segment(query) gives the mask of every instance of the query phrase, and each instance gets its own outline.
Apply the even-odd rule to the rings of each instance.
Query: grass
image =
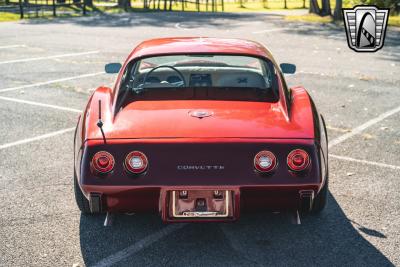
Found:
[[[17,14],[10,12],[0,12],[0,22],[11,21],[15,21],[20,19],[20,15],[18,14]]]
[[[307,15],[303,15],[293,16],[291,15],[285,16],[285,20],[292,21],[300,21],[316,23],[329,23],[333,22],[333,20],[332,16],[320,16],[313,14],[305,14]]]
[[[400,15],[396,15],[398,16],[390,16],[389,18],[388,25],[393,26],[400,27]]]
[[[280,9],[284,9],[284,0],[269,0],[249,2],[250,1],[243,0],[243,4],[241,5],[237,2],[226,2],[224,6],[224,12],[260,12]],[[315,23],[329,23],[333,22],[332,16],[323,16],[323,17],[313,14],[307,14],[305,15],[291,15],[285,16],[285,20],[292,21],[301,21]],[[107,13],[123,13],[127,11],[117,6],[108,6],[103,4],[111,2],[106,2],[99,0],[101,1],[94,1],[94,7],[87,7],[88,13],[94,12]],[[82,13],[80,8],[73,6],[69,7],[57,7],[58,17],[69,17],[80,16]],[[153,11],[153,3],[150,4],[150,9],[143,9],[143,1],[141,0],[131,1],[132,7],[128,12],[146,12]],[[7,21],[14,21],[19,19],[19,14],[10,12],[0,12],[0,22]],[[303,0],[287,0],[287,9],[296,9],[303,8]],[[395,16],[391,16],[390,15],[388,25],[400,27],[400,15]],[[207,9],[205,0],[202,0],[200,7],[200,11],[212,11],[211,5],[211,0],[207,1],[210,3]],[[185,11],[197,11],[197,7],[195,3],[187,3],[184,8]],[[182,3],[177,1],[176,0],[172,6],[172,11],[182,11]],[[51,19],[52,13],[47,11],[43,13],[39,12],[39,17]],[[52,2],[52,0],[30,0],[34,3],[43,4]],[[217,7],[217,11],[221,12],[222,8],[220,1],[216,1],[220,4]],[[160,9],[164,10],[164,1],[160,0]],[[344,1],[344,7],[350,7],[349,1]],[[335,0],[331,0],[331,7],[334,8],[335,4]],[[35,18],[35,13],[32,13],[28,18]],[[309,0],[305,0],[306,8],[308,8]],[[169,8],[169,4],[167,4],[167,9]],[[157,2],[159,0],[152,0]]]
[[[224,4],[224,12],[261,12],[276,9],[284,9],[283,1],[281,2],[273,1],[275,2],[270,2],[265,4],[265,5],[261,2],[249,2],[243,3],[242,7],[239,3],[232,3],[232,2]],[[303,8],[303,1],[295,1],[297,2],[289,1],[287,7],[290,8]],[[184,8],[185,11],[198,11],[197,6],[193,3],[187,3]],[[207,11],[212,11],[211,0],[209,2],[208,9],[204,2],[201,3],[200,8],[200,12]],[[172,6],[172,11],[182,11],[182,2],[175,2]],[[132,2],[132,7],[136,9],[143,9],[143,2],[135,1],[137,2]],[[218,0],[219,3],[217,7],[217,11],[220,12],[222,11],[222,6]],[[160,10],[164,10],[164,5],[162,0],[160,4]],[[153,6],[151,3],[149,12],[151,11]],[[167,5],[167,9],[169,9],[169,5]]]
[[[285,20],[292,21],[301,21],[315,23],[332,23],[334,19],[330,16],[320,16],[313,14],[307,14],[305,15],[293,16],[291,15],[285,16]],[[388,25],[398,27],[400,27],[400,15],[396,15],[398,16],[390,16],[388,21]]]

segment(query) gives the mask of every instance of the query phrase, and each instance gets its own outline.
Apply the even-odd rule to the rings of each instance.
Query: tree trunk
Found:
[[[342,18],[342,0],[336,0],[336,4],[333,17],[334,17],[334,20],[341,20]]]
[[[93,6],[93,0],[82,0],[84,1],[86,6],[94,7]]]
[[[321,11],[318,4],[317,0],[310,0],[309,14],[310,13],[312,13],[320,15],[321,13]]]
[[[119,7],[124,9],[126,12],[131,6],[130,0],[118,0],[118,5]]]
[[[323,16],[332,15],[330,4],[330,0],[322,0],[322,4],[321,15]]]
[[[127,10],[131,8],[131,0],[125,0],[125,10]]]

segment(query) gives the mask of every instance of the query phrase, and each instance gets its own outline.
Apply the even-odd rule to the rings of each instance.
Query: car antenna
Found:
[[[103,139],[105,145],[106,143],[106,139],[102,126],[103,128],[103,124],[101,116],[101,100],[99,100],[99,118],[97,124],[97,125],[99,128],[101,132]]]

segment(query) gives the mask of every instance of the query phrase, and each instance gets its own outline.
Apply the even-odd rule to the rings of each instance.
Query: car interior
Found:
[[[237,60],[235,56],[227,56],[230,61],[224,59],[219,61],[205,60],[187,60],[163,62],[152,58],[148,59],[143,59],[127,67],[123,75],[119,95],[121,106],[132,101],[147,100],[175,100],[202,99],[258,101],[276,102],[278,96],[277,73],[272,63],[262,59],[248,57],[244,59]],[[235,61],[232,63],[232,57]]]

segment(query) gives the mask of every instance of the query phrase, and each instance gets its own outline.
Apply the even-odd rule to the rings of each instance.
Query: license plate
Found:
[[[214,190],[190,190],[188,191],[171,191],[172,207],[172,217],[181,218],[222,218],[229,217],[232,211],[231,202],[232,204],[232,196],[231,191],[227,190],[220,191]],[[186,194],[181,194],[183,192]]]

